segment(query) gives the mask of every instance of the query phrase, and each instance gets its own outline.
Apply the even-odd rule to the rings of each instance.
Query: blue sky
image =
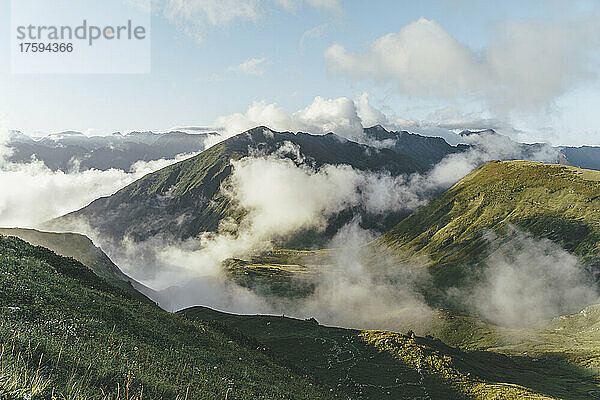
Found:
[[[600,144],[599,116],[600,85],[597,74],[600,54],[596,24],[600,9],[596,1],[421,1],[251,0],[229,1],[206,0],[155,0],[152,17],[152,73],[139,75],[47,74],[11,74],[9,62],[9,28],[2,29],[0,40],[0,117],[9,128],[32,132],[49,132],[72,129],[97,134],[131,130],[164,130],[176,126],[225,126],[233,129],[257,122],[271,123],[269,114],[254,118],[246,112],[255,101],[262,107],[275,103],[278,113],[293,114],[310,106],[317,95],[326,100],[344,98],[354,101],[367,92],[370,106],[385,115],[381,121],[392,127],[421,128],[425,126],[496,127],[523,140],[544,140],[559,144]],[[315,109],[292,117],[291,127],[321,124],[326,117],[344,118],[344,111],[335,110],[315,117]],[[10,2],[0,2],[0,14],[4,27],[10,27]],[[187,1],[188,11],[169,16],[165,9]],[[394,69],[408,58],[414,61],[402,74]],[[375,51],[373,43],[380,43],[384,50]],[[513,60],[512,54],[521,55],[523,60]],[[232,118],[246,122],[229,124]],[[239,12],[240,4],[246,7],[244,13]],[[392,33],[385,43],[381,38]],[[555,62],[569,58],[573,62]]]

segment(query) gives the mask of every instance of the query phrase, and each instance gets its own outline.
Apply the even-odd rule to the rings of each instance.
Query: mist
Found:
[[[304,318],[313,317],[324,324],[362,329],[383,329],[399,331],[411,329],[421,334],[425,334],[441,323],[438,312],[429,306],[417,287],[429,279],[428,273],[424,267],[426,260],[413,260],[410,264],[401,262],[396,258],[385,255],[385,250],[361,245],[376,238],[372,233],[361,228],[356,219],[340,229],[327,246],[335,249],[327,261],[327,267],[319,277],[314,293],[295,307],[294,312]]]
[[[490,253],[485,261],[483,270],[479,272],[475,286],[467,290],[450,290],[451,296],[460,296],[471,311],[496,324],[512,327],[532,327],[543,321],[562,315],[578,312],[586,306],[600,301],[598,289],[591,275],[579,259],[548,239],[537,239],[510,226],[508,230],[508,240],[489,233],[488,238],[491,248]]]
[[[138,161],[132,165],[130,170],[111,169],[103,171],[93,169],[80,171],[75,164],[73,169],[66,172],[58,170],[54,172],[42,162],[33,158],[29,163],[14,163],[6,161],[11,153],[11,148],[7,146],[8,140],[8,134],[0,132],[0,187],[11,189],[0,191],[0,226],[30,227],[34,228],[43,222],[81,208],[97,198],[110,195],[120,189],[145,175],[186,158],[191,155],[180,155],[173,159],[163,159],[152,161]]]

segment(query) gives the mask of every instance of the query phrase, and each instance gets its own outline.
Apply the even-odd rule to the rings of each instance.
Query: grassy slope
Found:
[[[73,233],[64,233],[46,232],[32,229],[18,228],[0,228],[0,235],[11,236],[17,237],[35,246],[43,246],[53,251],[62,256],[74,258],[90,269],[98,276],[138,297],[141,301],[148,301],[147,297],[140,295],[142,293],[148,296],[154,295],[153,290],[132,279],[121,271],[100,248],[96,247],[90,239],[84,235]]]
[[[84,218],[104,236],[118,238],[128,235],[136,239],[141,239],[161,233],[176,232],[185,237],[193,236],[201,226],[209,231],[217,228],[220,219],[233,214],[226,199],[219,192],[220,184],[231,172],[230,157],[235,157],[228,153],[223,144],[218,144],[205,151],[201,155],[184,160],[148,175],[123,188],[111,196],[97,199],[83,209],[66,215],[50,222],[50,226],[68,227],[71,222],[77,223],[78,218]]]
[[[539,238],[548,238],[582,258],[588,265],[600,267],[600,172],[561,165],[553,165],[524,161],[489,162],[478,168],[446,192],[406,218],[386,234],[373,243],[368,254],[387,253],[388,248],[393,257],[417,259],[419,265],[429,266],[438,286],[446,287],[460,283],[462,267],[476,264],[489,254],[489,243],[485,235],[491,231],[503,235],[512,225]],[[270,282],[283,288],[271,287],[272,293],[285,292],[290,277],[305,277],[317,274],[330,263],[334,250],[308,251],[279,250],[245,260],[231,260],[227,263],[228,269],[240,284],[262,286]]]
[[[196,322],[164,312],[155,306],[137,301],[128,293],[99,278],[79,262],[58,255],[44,248],[32,246],[16,238],[0,237],[0,397],[19,398],[111,399],[116,398],[210,399],[237,398],[243,399],[274,398],[330,398],[332,393],[278,362],[251,339],[222,325]]]
[[[442,195],[404,220],[381,238],[380,242],[397,249],[426,254],[432,258],[432,263],[441,263],[461,261],[475,253],[481,253],[483,240],[482,235],[486,230],[502,231],[509,223],[540,237],[548,238],[560,244],[566,249],[590,260],[594,258],[600,250],[600,172],[559,165],[553,165],[524,161],[489,162],[474,171]]]
[[[270,348],[281,357],[311,373],[318,379],[330,386],[338,386],[353,398],[377,399],[384,398],[396,399],[413,398],[448,399],[517,399],[521,398],[538,399],[558,398],[569,399],[589,399],[590,392],[598,390],[598,381],[590,373],[573,366],[557,355],[538,355],[534,358],[526,355],[506,355],[488,351],[467,351],[449,347],[435,339],[381,331],[362,331],[321,326],[314,321],[302,321],[284,317],[268,316],[242,316],[223,313],[201,307],[193,307],[179,312],[201,321],[212,320],[223,322],[257,338],[259,342]]]
[[[539,238],[548,238],[580,257],[590,266],[600,267],[600,172],[559,165],[553,165],[524,161],[489,162],[478,168],[446,192],[405,219],[374,243],[391,249],[396,254],[428,257],[430,269],[436,279],[435,286],[439,288],[460,284],[468,272],[463,267],[478,263],[488,254],[489,248],[485,233],[494,232],[502,237],[512,225]]]

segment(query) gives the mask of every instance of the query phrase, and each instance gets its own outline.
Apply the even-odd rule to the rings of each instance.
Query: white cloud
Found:
[[[201,41],[209,27],[222,27],[230,25],[235,21],[248,21],[255,22],[261,20],[266,12],[278,9],[282,9],[287,12],[295,12],[305,5],[328,12],[339,14],[342,8],[338,0],[255,0],[153,0],[153,8],[161,13],[166,19],[197,40]]]
[[[290,12],[296,12],[305,3],[311,7],[327,11],[336,13],[341,12],[342,8],[339,0],[279,0],[275,0],[281,7]]]
[[[300,41],[300,45],[303,46],[309,41],[316,39],[322,36],[326,31],[329,27],[329,23],[323,23],[325,24],[318,25],[304,32],[301,37]]]
[[[491,246],[496,247],[486,259],[483,278],[466,298],[466,303],[474,311],[494,322],[507,326],[530,326],[557,316],[577,312],[587,305],[598,303],[598,294],[594,283],[579,259],[548,239],[536,239],[529,235],[515,230],[509,233],[510,240],[504,243],[490,235]]]
[[[264,100],[253,102],[246,111],[218,117],[214,124],[216,130],[221,130],[226,138],[257,126],[263,125],[277,131],[306,132],[314,134],[325,134],[331,132],[354,141],[364,142],[363,127],[369,127],[379,124],[390,130],[405,130],[427,136],[441,137],[454,146],[465,141],[453,131],[468,129],[474,130],[493,129],[512,138],[516,138],[523,133],[500,120],[472,115],[462,116],[453,112],[440,111],[431,115],[430,121],[407,120],[387,115],[370,104],[370,93],[363,92],[354,100],[344,97],[329,100],[317,95],[307,107],[291,113],[274,103],[268,103]],[[223,139],[223,137],[214,137],[211,145]]]
[[[308,5],[309,5],[315,8],[336,13],[338,13],[342,11],[342,7],[339,1],[340,0],[307,0]]]
[[[277,131],[303,131],[315,134],[324,134],[332,132],[344,137],[358,140],[362,135],[362,123],[353,100],[343,97],[332,99],[326,99],[317,95],[309,106],[290,114],[274,103],[268,104],[264,101],[257,101],[252,103],[245,113],[237,113],[217,118],[215,125],[225,131],[226,135],[230,136],[260,125],[265,125]]]
[[[325,61],[330,72],[344,75],[352,79],[371,78],[381,82],[394,82],[400,92],[414,96],[446,98],[473,97],[486,100],[489,105],[504,112],[520,107],[543,108],[575,85],[593,75],[587,57],[590,49],[598,47],[598,28],[596,22],[582,21],[571,23],[551,21],[516,21],[506,24],[496,32],[487,47],[480,51],[475,51],[460,43],[434,21],[421,18],[392,33],[376,38],[364,52],[353,52],[338,44],[334,44],[324,51]]]
[[[355,78],[367,76],[382,81],[394,80],[401,91],[406,93],[450,96],[458,94],[467,88],[476,87],[482,79],[476,60],[471,51],[453,38],[435,22],[422,18],[405,26],[398,32],[385,35],[375,40],[365,53],[348,52],[341,44],[334,44],[324,52],[326,64],[331,72],[343,74]]]
[[[264,58],[252,58],[247,60],[236,66],[230,67],[229,66],[229,70],[234,72],[252,75],[260,75],[264,73],[264,63],[266,59]]]
[[[82,171],[75,171],[67,172],[50,170],[43,162],[34,160],[29,163],[12,163],[4,160],[10,153],[10,148],[6,146],[8,136],[5,131],[0,133],[0,185],[3,189],[0,193],[0,226],[34,227],[40,223],[78,209],[88,204],[99,197],[110,195],[123,187],[149,173],[186,158],[182,155],[170,160],[162,159],[148,162],[140,161],[136,162],[129,171],[114,169],[103,171],[93,169]]]
[[[357,112],[356,106],[353,100],[343,97],[335,99],[324,99],[323,97],[317,96],[309,106],[293,114],[294,118],[309,131],[313,130],[322,133],[334,132],[339,135],[348,138],[356,140],[363,135],[362,128],[362,124]]]
[[[258,19],[260,13],[258,0],[221,0],[217,1],[213,0],[167,0],[164,5],[164,13],[166,17],[174,21],[179,20],[193,24],[195,19],[217,26],[221,26],[226,25],[237,19],[245,19],[254,20]]]
[[[356,101],[357,113],[361,120],[364,127],[369,127],[377,125],[386,125],[388,122],[388,118],[384,113],[370,105],[369,101],[370,93],[363,92],[357,97]]]

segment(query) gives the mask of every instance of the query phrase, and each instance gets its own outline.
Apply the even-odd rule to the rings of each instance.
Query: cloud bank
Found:
[[[186,158],[184,156],[147,162],[141,161],[134,163],[129,171],[125,171],[118,169],[110,169],[103,171],[92,169],[83,171],[75,170],[67,172],[50,170],[43,162],[34,159],[27,164],[6,162],[6,157],[10,155],[11,149],[5,145],[9,142],[7,131],[0,133],[0,185],[3,189],[0,193],[0,226],[35,227],[39,224],[50,219],[78,209],[88,204],[99,197],[110,195],[123,187],[149,173]]]
[[[529,327],[558,316],[578,312],[586,306],[600,302],[600,297],[595,282],[576,256],[572,255],[550,240],[544,239],[537,239],[512,227],[508,233],[508,240],[489,233],[488,237],[491,247],[490,253],[485,261],[482,272],[473,271],[476,279],[472,288],[465,290],[450,289],[450,297],[458,297],[468,309],[492,322],[503,326],[516,327]]]
[[[382,83],[393,83],[401,93],[426,98],[446,98],[472,97],[484,100],[496,110],[505,113],[515,109],[546,107],[570,89],[596,75],[590,57],[591,51],[599,48],[599,28],[594,19],[574,22],[554,21],[511,21],[500,26],[487,46],[480,51],[476,51],[456,40],[435,21],[421,18],[396,31],[377,38],[362,52],[350,51],[337,42],[325,50],[324,57],[329,72],[353,79],[369,78]]]
[[[356,105],[353,100],[345,97],[333,99],[326,99],[318,95],[307,107],[289,114],[286,110],[274,103],[268,104],[265,100],[253,102],[245,112],[218,117],[215,122],[215,126],[224,131],[225,136],[228,137],[260,125],[264,125],[278,131],[307,132],[315,134],[324,134],[332,132],[352,140],[359,140],[363,135],[363,125],[358,113]]]

